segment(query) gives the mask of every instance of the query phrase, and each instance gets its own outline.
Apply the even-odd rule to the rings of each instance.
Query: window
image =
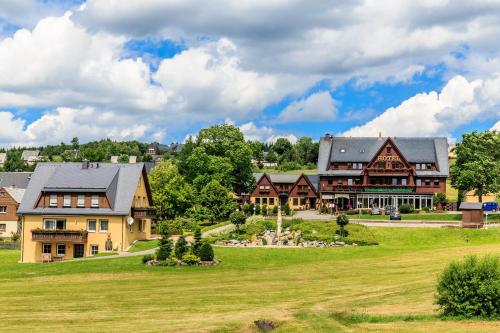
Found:
[[[48,230],[65,230],[66,228],[66,222],[65,220],[47,219],[43,221],[43,229]]]
[[[90,248],[90,255],[97,255],[99,253],[99,249],[98,245],[91,245]]]
[[[269,201],[269,205],[274,205],[274,198],[270,198],[268,199]]]
[[[421,165],[420,164],[416,164],[416,170],[420,170],[421,169]]]
[[[334,163],[333,166],[334,169],[338,169],[339,167],[338,163]]]
[[[421,187],[422,185],[422,180],[420,179],[416,179],[416,185],[417,187]]]
[[[64,194],[63,201],[63,206],[66,207],[71,207],[71,195],[67,194],[65,196]]]
[[[100,232],[108,232],[108,220],[101,220],[99,221],[100,223]]]
[[[380,169],[385,169],[386,167],[386,162],[384,161],[377,161],[375,164],[375,168]]]
[[[51,252],[51,244],[43,244],[42,247],[42,252],[48,254],[52,253]]]
[[[426,169],[426,164],[421,164],[421,169],[424,170]]]
[[[303,206],[306,204],[306,199],[304,198],[300,198],[300,205]]]
[[[430,186],[430,179],[425,179],[425,184],[426,186]]]
[[[439,187],[439,179],[434,179],[434,187]]]
[[[333,180],[331,179],[328,180],[328,185],[333,185]]]
[[[140,232],[144,232],[145,230],[145,222],[144,220],[140,220],[139,223],[139,230]]]
[[[386,150],[387,154],[391,154],[391,147],[386,147]]]
[[[55,194],[51,194],[50,197],[49,202],[49,206],[52,207],[57,207],[57,195]]]
[[[396,178],[392,178],[392,185],[398,185],[398,179]]]
[[[260,187],[260,190],[264,190],[265,188],[265,186],[264,185],[260,185],[259,189]]]
[[[78,195],[77,200],[77,207],[84,207],[85,205],[85,196],[83,195]]]
[[[6,213],[7,209],[7,207],[5,206],[0,206],[0,213]]]
[[[95,220],[88,220],[87,223],[87,231],[90,232],[96,232],[97,226],[97,221]]]
[[[293,205],[296,206],[297,206],[299,201],[298,202],[298,198],[293,198]]]
[[[58,244],[57,247],[57,255],[60,256],[64,256],[66,253],[66,248],[65,244]]]
[[[338,180],[337,178],[337,185],[342,185],[343,184],[343,180],[339,178]]]
[[[353,184],[353,179],[352,178],[348,178],[348,183],[347,181],[348,185],[348,186],[352,186]]]
[[[401,181],[401,185],[407,185],[407,179],[406,178],[402,178]]]
[[[99,196],[97,195],[92,195],[91,200],[91,207],[95,207],[93,208],[99,207]]]
[[[0,224],[0,232],[5,232],[6,230],[6,224]]]
[[[432,165],[430,164],[428,164],[426,165],[427,169],[432,169]]]
[[[357,178],[354,180],[356,185],[360,185],[361,183],[361,179],[359,178]]]

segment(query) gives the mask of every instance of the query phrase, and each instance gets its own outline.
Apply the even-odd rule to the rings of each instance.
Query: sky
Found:
[[[500,129],[500,0],[420,0],[382,1],[214,0],[210,1],[176,0],[44,0],[0,1],[0,147],[68,143],[75,135],[83,142],[98,139],[180,142],[207,126],[227,122],[239,127],[248,139],[272,142],[282,136],[294,141],[303,135],[317,139],[326,133],[342,136],[444,136],[455,142],[466,131]]]

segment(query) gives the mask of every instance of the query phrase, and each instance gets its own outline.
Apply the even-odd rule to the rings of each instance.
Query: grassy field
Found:
[[[429,213],[424,214],[401,214],[402,220],[426,220],[447,221],[460,221],[462,217],[462,214]],[[347,217],[354,219],[382,220],[389,220],[389,215],[371,215],[364,214],[360,215],[350,215]]]
[[[129,250],[128,252],[137,252],[155,248],[158,246],[158,240],[140,240],[142,241],[137,241]]]
[[[280,325],[275,332],[497,332],[500,322],[472,320],[461,321],[439,319],[433,302],[437,276],[450,260],[463,258],[466,254],[500,253],[500,229],[480,230],[369,228],[380,245],[376,246],[314,249],[240,248],[216,248],[216,256],[223,261],[218,267],[151,267],[142,265],[139,257],[120,258],[105,260],[43,264],[18,264],[19,250],[0,250],[0,284],[2,288],[0,307],[1,331],[15,332],[257,332],[252,322],[259,319],[273,320]]]

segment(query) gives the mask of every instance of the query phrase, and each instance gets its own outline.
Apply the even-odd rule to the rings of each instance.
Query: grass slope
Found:
[[[2,288],[2,301],[0,305],[1,330],[25,332],[181,332],[256,332],[252,322],[258,319],[274,320],[281,325],[275,332],[471,332],[492,332],[500,325],[499,321],[444,321],[437,318],[433,301],[437,276],[448,262],[470,253],[498,253],[500,249],[500,229],[481,230],[369,228],[380,246],[316,249],[216,248],[216,256],[222,260],[222,264],[214,267],[150,267],[142,265],[139,257],[133,257],[96,261],[43,264],[18,264],[19,250],[0,250],[0,284]]]
[[[137,252],[152,249],[158,247],[158,240],[154,239],[156,240],[140,240],[135,243],[129,250],[128,252]]]

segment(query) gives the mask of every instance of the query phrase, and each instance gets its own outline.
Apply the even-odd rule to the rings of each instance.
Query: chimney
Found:
[[[382,135],[381,131],[379,131],[379,135],[378,139],[381,140],[382,140]]]
[[[90,164],[91,163],[87,160],[84,160],[82,164],[82,169],[88,169]]]

